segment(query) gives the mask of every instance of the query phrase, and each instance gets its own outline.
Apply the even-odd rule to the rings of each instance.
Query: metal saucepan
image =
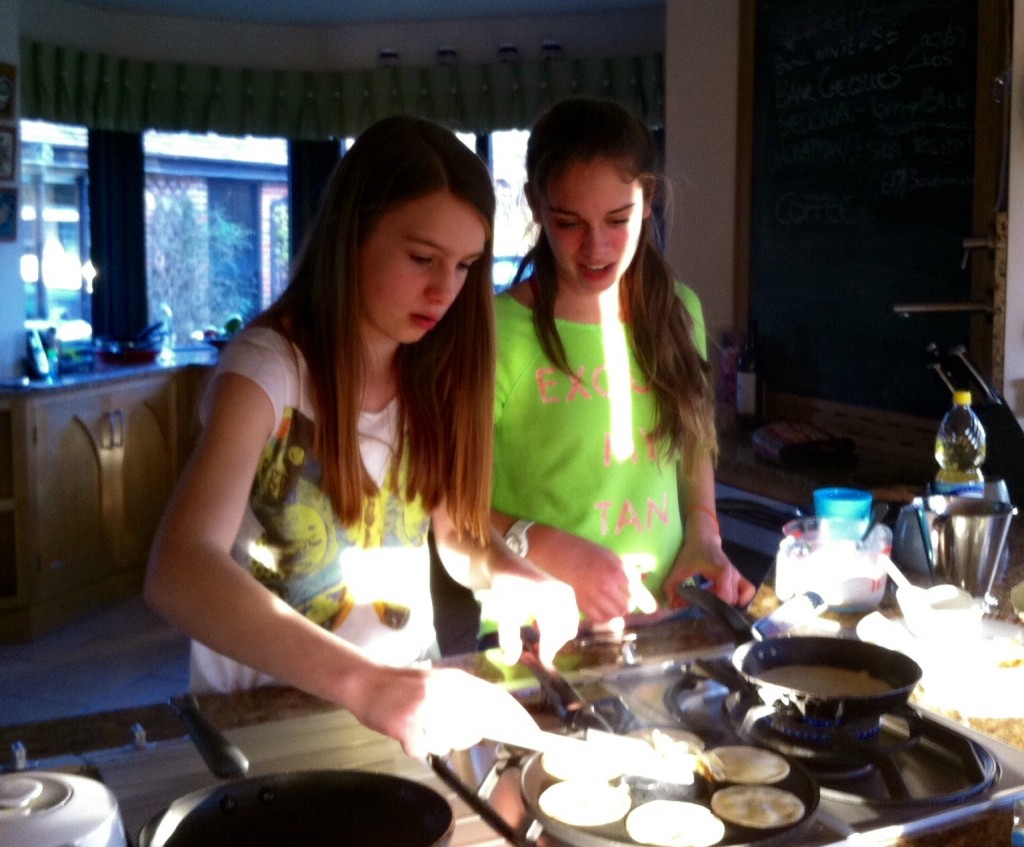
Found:
[[[875,718],[904,707],[922,675],[921,667],[907,655],[872,643],[837,637],[792,635],[755,641],[752,625],[744,615],[708,591],[687,587],[679,590],[685,600],[709,614],[730,632],[738,646],[732,653],[730,679],[720,680],[733,687],[741,687],[763,703],[787,713],[836,724],[861,719]]]
[[[357,844],[363,847],[442,847],[449,844],[454,830],[454,814],[448,802],[432,788],[398,776],[349,770],[309,770],[240,778],[180,797],[146,824],[139,834],[138,847],[222,847],[241,843],[249,847],[279,847],[285,843],[307,847],[333,847],[340,844]],[[245,755],[200,714],[191,698],[176,698],[175,706],[182,712],[194,743],[213,772],[219,776],[245,773],[248,765]]]

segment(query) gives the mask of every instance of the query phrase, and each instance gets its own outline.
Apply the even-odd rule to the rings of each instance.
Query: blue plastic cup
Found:
[[[873,498],[870,492],[858,489],[838,487],[816,489],[813,494],[815,510],[819,523],[820,531],[826,540],[859,540],[867,529],[870,519]]]

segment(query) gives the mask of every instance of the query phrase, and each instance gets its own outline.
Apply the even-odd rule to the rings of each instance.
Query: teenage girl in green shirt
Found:
[[[522,262],[512,287],[497,298],[498,360],[496,380],[493,521],[512,546],[550,574],[572,586],[581,612],[597,624],[639,611],[677,607],[677,587],[685,581],[702,577],[717,595],[731,604],[746,605],[756,588],[739,573],[722,550],[715,508],[713,465],[717,455],[712,386],[706,361],[703,319],[697,295],[676,281],[656,245],[652,208],[659,183],[656,148],[649,130],[621,106],[605,101],[577,98],[556,103],[533,127],[527,153],[527,199],[539,229],[538,241]]]

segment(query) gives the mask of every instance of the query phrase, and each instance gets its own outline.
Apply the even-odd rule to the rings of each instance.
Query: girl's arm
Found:
[[[579,615],[572,587],[546,573],[528,558],[521,558],[510,550],[496,527],[491,526],[489,544],[485,546],[477,544],[464,534],[460,538],[451,521],[446,508],[442,505],[433,514],[433,527],[439,555],[445,567],[455,580],[475,591],[487,591],[499,601],[494,604],[499,614],[499,640],[508,663],[515,663],[522,649],[520,627],[523,622],[532,618],[536,620],[541,633],[541,656],[549,661],[561,646],[578,634]]]
[[[663,591],[671,606],[677,605],[677,588],[684,580],[699,574],[712,582],[714,593],[729,604],[746,606],[752,599],[756,589],[731,563],[722,548],[720,532],[715,505],[714,471],[710,456],[699,459],[690,473],[686,472],[683,463],[679,463],[679,499],[684,527],[684,543],[670,572],[663,583]]]
[[[504,690],[459,671],[381,667],[370,661],[359,649],[306,619],[266,588],[229,555],[243,516],[259,457],[275,423],[270,399],[254,382],[233,373],[217,377],[212,414],[163,518],[149,559],[145,588],[146,602],[192,637],[233,659],[350,710],[362,724],[397,739],[409,755],[417,756],[470,746],[486,735],[489,720],[536,729],[531,716]]]
[[[608,548],[550,525],[536,523],[528,529],[528,556],[535,564],[553,577],[570,585],[574,589],[576,603],[585,617],[594,622],[603,623],[625,615],[637,604],[636,580],[631,580],[630,575],[620,557]],[[491,521],[502,535],[510,528],[517,518],[494,509]]]

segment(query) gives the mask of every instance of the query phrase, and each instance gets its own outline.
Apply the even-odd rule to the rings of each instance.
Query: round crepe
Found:
[[[626,830],[631,839],[639,843],[661,847],[709,847],[721,841],[725,833],[725,824],[706,807],[693,802],[665,800],[652,800],[633,809],[626,818]]]
[[[716,791],[711,798],[711,810],[723,820],[744,827],[758,829],[770,829],[792,825],[801,820],[805,813],[805,806],[802,800],[789,791],[766,785],[734,785]]]
[[[598,748],[592,751],[582,750],[568,751],[564,750],[546,751],[541,755],[541,765],[544,771],[555,779],[568,781],[575,780],[609,782],[624,774],[621,762],[617,763],[614,756],[609,756]]]
[[[763,748],[745,745],[732,745],[715,748],[703,754],[706,769],[714,781],[747,784],[770,784],[778,782],[786,778],[791,770],[786,758]]]
[[[551,818],[571,826],[592,827],[614,823],[625,817],[631,806],[632,798],[627,784],[612,786],[605,782],[580,779],[556,782],[541,792],[538,801],[541,811]]]
[[[632,737],[641,738],[649,743],[657,751],[669,750],[673,751],[685,749],[692,753],[699,753],[704,750],[705,746],[703,739],[695,733],[680,729],[672,728],[650,727],[632,730],[627,734]]]

